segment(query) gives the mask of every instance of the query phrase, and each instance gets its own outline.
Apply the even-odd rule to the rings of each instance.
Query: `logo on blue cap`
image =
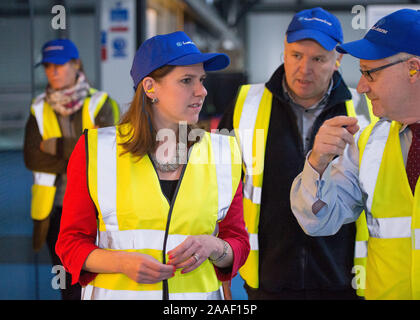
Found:
[[[213,71],[223,69],[229,65],[230,61],[229,57],[225,54],[215,53],[201,53],[192,40],[182,31],[178,31],[172,33],[155,36],[145,41],[136,52],[130,73],[134,83],[135,89],[141,81],[152,72],[157,69],[166,65],[174,65],[178,66],[191,65],[199,63],[203,63],[204,70],[209,71]]]
[[[338,19],[334,15],[319,7],[311,9],[303,10],[295,15],[290,23],[286,32],[287,38],[287,42],[290,43],[306,39],[311,39],[316,41],[328,51],[333,50],[337,44],[343,42],[343,35],[341,25]]]
[[[328,26],[332,26],[332,23],[324,19],[322,19],[315,17],[308,18],[306,17],[299,17],[298,21],[315,21],[327,24]]]
[[[183,46],[184,45],[189,45],[187,44],[196,45],[191,41],[186,41],[188,42],[183,41],[182,42],[178,42],[175,44],[179,47]]]

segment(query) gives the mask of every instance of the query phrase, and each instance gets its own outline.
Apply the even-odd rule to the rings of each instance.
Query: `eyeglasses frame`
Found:
[[[407,57],[409,58],[401,59],[396,61],[385,65],[380,67],[375,68],[368,70],[363,70],[359,69],[362,74],[368,81],[369,82],[373,82],[374,80],[371,74],[376,72],[387,68],[400,63],[408,60],[412,57]]]

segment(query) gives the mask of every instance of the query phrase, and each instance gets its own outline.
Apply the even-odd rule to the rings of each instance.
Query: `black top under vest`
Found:
[[[160,182],[161,187],[162,191],[167,199],[168,199],[168,202],[171,203],[178,183],[178,180],[159,180]]]
[[[258,233],[259,253],[259,291],[269,294],[276,294],[288,289],[297,290],[352,290],[351,285],[355,236],[355,223],[344,225],[335,235],[324,237],[312,237],[305,234],[299,225],[290,208],[290,188],[295,177],[302,171],[305,160],[301,137],[297,126],[295,114],[284,98],[282,86],[282,81],[284,74],[284,67],[280,66],[265,85],[273,94],[272,108],[267,138],[266,147]],[[310,140],[311,147],[317,132],[324,121],[333,117],[346,114],[345,101],[351,99],[351,94],[339,73],[335,72],[333,76],[333,87],[326,106],[314,123]],[[219,129],[226,128],[231,132],[233,125],[233,106],[224,113],[219,125]]]

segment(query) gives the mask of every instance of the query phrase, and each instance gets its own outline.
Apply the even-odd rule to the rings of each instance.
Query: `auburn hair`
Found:
[[[156,149],[158,145],[156,138],[157,131],[152,127],[154,115],[152,101],[146,94],[143,87],[142,82],[140,82],[137,87],[134,97],[127,112],[122,117],[118,129],[123,141],[120,145],[122,146],[124,150],[121,154],[122,155],[129,152],[140,159],[145,155],[149,153],[153,153]],[[158,82],[175,68],[175,66],[166,65],[151,72],[148,76]],[[130,130],[124,130],[124,124],[129,124]],[[188,125],[188,132],[196,126]],[[188,148],[193,144],[188,142]]]

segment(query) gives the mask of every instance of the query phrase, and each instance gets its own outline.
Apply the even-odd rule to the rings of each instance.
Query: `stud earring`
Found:
[[[157,98],[153,98],[151,101],[152,104],[154,104],[158,102],[158,99]]]

